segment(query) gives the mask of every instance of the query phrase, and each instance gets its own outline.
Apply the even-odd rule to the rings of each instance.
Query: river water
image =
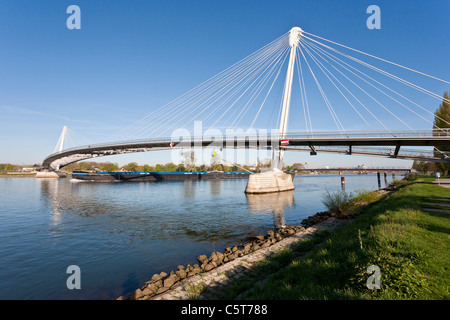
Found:
[[[245,195],[246,179],[200,181],[119,183],[104,183],[82,182],[68,179],[0,178],[0,299],[114,299],[141,286],[155,273],[173,270],[180,264],[195,264],[197,256],[243,242],[249,237],[260,234],[283,224],[299,225],[304,218],[326,209],[321,201],[326,190],[333,191],[340,189],[341,175],[310,175],[294,177],[294,191],[264,195]],[[347,192],[378,189],[377,176],[370,175],[345,175]],[[79,266],[81,273],[81,289],[68,290],[66,283],[68,277],[67,268],[70,264]],[[388,176],[388,183],[392,182],[392,177]],[[386,184],[382,176],[382,188]]]

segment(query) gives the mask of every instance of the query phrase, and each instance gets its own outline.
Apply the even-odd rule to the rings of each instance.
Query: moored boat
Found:
[[[226,179],[238,179],[247,178],[252,173],[242,172],[224,172],[220,171],[204,172],[108,172],[96,171],[94,172],[78,170],[74,170],[72,173],[72,178],[77,180],[106,182],[123,181],[135,182],[150,181],[168,181],[191,180],[203,180]]]

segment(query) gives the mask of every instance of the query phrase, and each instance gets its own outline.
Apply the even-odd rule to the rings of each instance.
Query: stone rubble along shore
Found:
[[[356,217],[361,213],[357,212],[356,212],[340,216],[336,214],[329,211],[325,211],[323,212],[319,212],[314,215],[302,220],[301,224],[306,228],[317,224],[327,220],[330,218],[340,219],[344,220],[348,220],[352,219]]]
[[[223,252],[213,252],[209,257],[206,255],[201,255],[197,257],[198,264],[184,266],[179,264],[176,271],[172,271],[168,274],[164,272],[158,274],[154,274],[141,288],[137,289],[126,295],[119,297],[118,300],[139,300],[160,299],[163,294],[172,290],[176,287],[183,287],[190,278],[208,273],[220,266],[229,265],[232,270],[235,266],[231,262],[238,260],[242,257],[261,252],[277,243],[282,245],[277,247],[280,250],[293,241],[285,241],[284,245],[281,243],[294,235],[306,236],[317,230],[313,226],[317,224],[322,224],[328,220],[333,220],[332,225],[337,224],[338,218],[332,213],[327,211],[325,212],[320,212],[303,220],[300,226],[287,225],[283,228],[268,231],[266,235],[258,235],[250,242],[226,248]],[[179,299],[188,298],[187,296],[182,294],[181,296],[175,296]],[[175,297],[172,295],[166,296],[167,300]],[[297,242],[299,237],[295,237]],[[264,253],[262,259],[266,256]],[[242,267],[242,260],[240,264]]]

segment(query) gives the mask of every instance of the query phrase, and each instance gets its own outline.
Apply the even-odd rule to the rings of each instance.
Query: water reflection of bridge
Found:
[[[293,189],[289,191],[279,192],[275,193],[263,194],[245,194],[248,202],[249,211],[254,214],[258,214],[270,212],[273,214],[274,226],[278,228],[285,227],[285,220],[284,209],[293,205],[294,203],[294,194]]]

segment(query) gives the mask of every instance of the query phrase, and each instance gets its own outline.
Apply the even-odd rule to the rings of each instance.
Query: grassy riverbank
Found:
[[[332,234],[322,233],[300,243],[296,247],[284,251],[259,264],[246,280],[232,286],[228,291],[228,298],[257,299],[437,299],[449,299],[450,277],[448,267],[450,263],[450,215],[446,213],[424,211],[424,203],[436,198],[449,200],[443,203],[450,203],[450,190],[432,183],[432,179],[422,179],[410,182],[400,181],[398,191],[388,196],[383,196],[370,204],[359,209],[362,214],[349,223],[342,226]],[[370,276],[367,272],[367,268],[372,265],[379,266],[381,275],[381,289],[368,289],[366,282]]]

